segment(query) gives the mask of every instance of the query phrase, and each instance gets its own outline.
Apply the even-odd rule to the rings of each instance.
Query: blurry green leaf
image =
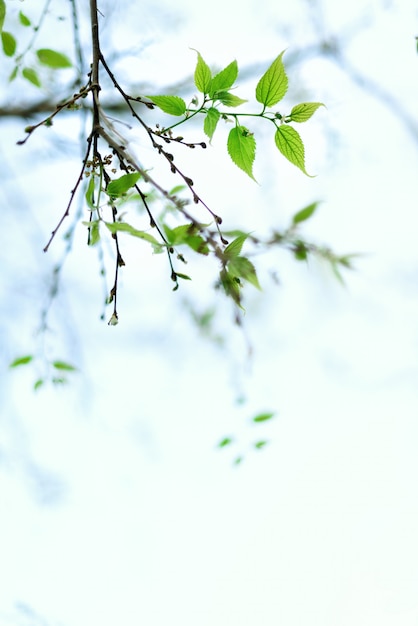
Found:
[[[317,109],[322,106],[326,106],[322,103],[316,102],[310,102],[308,103],[301,103],[293,107],[290,116],[292,121],[299,123],[304,122],[311,118]]]
[[[275,60],[258,82],[256,89],[256,100],[266,107],[271,107],[280,101],[284,96],[288,87],[288,80],[282,60],[283,55],[285,51],[283,51]]]
[[[181,278],[185,280],[191,280],[191,277],[185,274],[177,272],[175,272],[176,277]]]
[[[226,106],[231,107],[236,107],[248,101],[226,91],[221,91],[216,94],[216,99]]]
[[[31,22],[29,18],[21,11],[19,11],[19,18],[20,22],[23,26],[27,27],[31,25]]]
[[[227,90],[232,87],[238,75],[238,68],[237,61],[235,60],[225,68],[214,76],[210,84],[209,94],[212,98],[216,92],[219,91]]]
[[[255,158],[256,144],[254,137],[244,126],[238,126],[230,130],[227,145],[228,152],[233,162],[254,180],[255,180],[252,170],[253,164]]]
[[[182,116],[186,111],[186,105],[185,101],[181,98],[177,96],[163,95],[159,96],[147,96],[151,101],[163,111],[168,114],[176,116]]]
[[[198,59],[194,75],[195,84],[197,88],[200,92],[205,94],[209,93],[212,77],[211,71],[209,67],[203,59],[199,52],[196,50],[198,57]]]
[[[100,240],[100,220],[91,220],[90,222],[89,231],[89,235],[88,244],[89,246],[93,246],[97,244]]]
[[[220,114],[218,110],[214,107],[210,107],[207,111],[204,121],[204,133],[208,136],[210,141],[211,141],[219,120],[220,118]]]
[[[238,465],[242,463],[243,459],[243,457],[241,456],[239,456],[235,458],[233,462],[234,465]]]
[[[160,243],[157,239],[148,233],[144,231],[138,230],[128,224],[124,222],[104,222],[110,232],[114,233],[119,232],[125,232],[133,236],[144,240],[152,244],[156,248],[161,249],[165,246]],[[90,224],[87,222],[83,222],[88,226]]]
[[[15,53],[17,44],[16,40],[12,34],[6,31],[2,31],[1,36],[3,50],[6,56],[12,57]]]
[[[69,381],[64,377],[53,377],[51,380],[51,382],[55,385],[60,385],[65,384]]]
[[[292,221],[294,225],[295,225],[308,219],[314,214],[319,203],[315,202],[297,212],[293,217]]]
[[[65,55],[57,51],[50,49],[38,49],[36,52],[39,62],[51,68],[58,69],[71,68],[72,64],[69,58]]]
[[[243,308],[241,304],[241,297],[239,280],[238,280],[225,269],[220,271],[220,281],[222,285],[227,296],[230,296],[237,305],[241,308]]]
[[[85,198],[88,206],[92,211],[96,209],[95,201],[94,197],[95,185],[95,178],[94,176],[90,176],[85,195]]]
[[[26,67],[22,69],[22,74],[24,78],[37,87],[41,87],[41,82],[35,70],[31,68]]]
[[[263,413],[259,414],[253,418],[253,422],[258,423],[267,421],[274,417],[275,413],[273,412],[266,412],[268,413]]]
[[[40,378],[41,379],[37,379],[34,384],[34,391],[38,390],[42,385],[43,387],[44,381],[45,383],[44,379]]]
[[[231,259],[239,256],[242,249],[244,243],[248,237],[248,233],[240,235],[225,248],[223,252],[223,255],[226,260],[230,260]]]
[[[6,9],[5,0],[0,0],[0,32],[2,31],[6,13]]]
[[[33,359],[33,355],[24,355],[26,356],[19,357],[12,361],[9,366],[10,368],[14,368],[23,365],[30,363]]]
[[[52,361],[52,365],[55,369],[65,371],[75,371],[78,369],[77,368],[70,364],[64,361],[60,360]]]
[[[262,440],[261,440],[254,443],[254,447],[257,449],[261,449],[267,445],[268,441]]]
[[[260,290],[262,290],[258,280],[255,268],[251,261],[245,257],[238,256],[233,258],[228,264],[228,268],[231,273],[247,281],[255,287]]]
[[[309,250],[305,243],[302,241],[298,241],[293,249],[294,255],[296,259],[300,261],[304,261],[307,259]]]
[[[139,173],[135,172],[126,174],[115,180],[112,180],[108,185],[106,189],[107,194],[112,197],[119,197],[126,193],[136,184],[140,177]]]
[[[11,82],[17,77],[18,71],[18,66],[15,66],[10,75],[8,80]]]
[[[217,447],[222,448],[226,446],[231,444],[233,441],[233,439],[229,437],[226,437],[219,442]]]
[[[304,146],[301,138],[298,132],[293,127],[285,125],[281,125],[277,130],[275,134],[275,142],[277,147],[280,151],[291,163],[295,165],[306,175],[312,177],[306,172],[304,160],[305,156],[304,151]]]

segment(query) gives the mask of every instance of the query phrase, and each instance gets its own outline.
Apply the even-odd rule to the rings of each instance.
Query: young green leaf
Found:
[[[134,172],[123,175],[119,178],[110,182],[107,187],[106,191],[109,196],[114,197],[120,197],[126,193],[136,184],[140,177],[140,175],[138,172]]]
[[[311,102],[307,103],[301,103],[293,107],[290,114],[290,117],[292,121],[300,123],[304,122],[310,119],[317,109],[322,106],[326,106],[322,103],[316,102]]]
[[[72,67],[72,64],[69,58],[65,55],[57,51],[50,49],[38,49],[36,52],[38,59],[40,63],[54,69],[63,69]]]
[[[304,147],[302,140],[298,132],[293,127],[285,125],[281,125],[277,130],[275,134],[275,142],[277,147],[280,151],[290,162],[298,167],[306,176],[311,176],[306,172],[304,158],[305,158]]]
[[[242,249],[243,245],[248,237],[248,234],[240,235],[233,241],[224,249],[223,254],[224,259],[228,261],[239,256]]]
[[[27,81],[31,83],[35,86],[37,87],[41,87],[41,82],[36,71],[33,69],[28,67],[24,67],[22,71],[22,75]]]
[[[228,264],[228,270],[233,274],[247,281],[255,287],[260,290],[262,289],[259,283],[255,268],[251,261],[245,257],[238,256],[232,259]]]
[[[15,53],[17,45],[16,39],[14,37],[11,33],[4,31],[1,32],[1,37],[3,50],[6,56],[12,57]]]
[[[211,106],[207,111],[204,121],[204,133],[208,136],[210,141],[211,141],[219,120],[220,118],[220,114],[217,108]]]
[[[285,51],[283,51],[273,62],[259,81],[256,88],[256,100],[265,106],[263,107],[271,107],[280,101],[284,96],[288,87],[288,80],[282,60],[283,55]]]
[[[133,236],[144,240],[152,244],[155,248],[162,249],[164,246],[154,237],[147,232],[138,230],[133,227],[127,223],[123,222],[105,222],[105,224],[111,233],[125,232]],[[88,226],[90,222],[82,222]]]
[[[221,91],[216,93],[215,99],[219,100],[223,105],[230,107],[236,107],[248,101],[226,91]]]
[[[0,0],[0,32],[2,31],[5,18],[6,14],[6,7],[5,0]]]
[[[163,111],[168,114],[176,116],[182,116],[186,111],[186,104],[184,100],[178,96],[163,95],[159,96],[146,96]]]
[[[230,437],[226,437],[220,441],[217,445],[217,447],[222,448],[226,446],[231,444],[233,441],[234,440]]]
[[[222,269],[220,273],[220,281],[225,291],[226,295],[230,296],[237,305],[241,308],[243,308],[241,305],[241,300],[240,285],[239,281],[233,276],[225,269]]]
[[[11,82],[16,79],[18,72],[18,68],[17,64],[12,71],[9,77],[9,82]]]
[[[315,202],[298,211],[293,217],[292,220],[293,225],[295,225],[308,219],[313,215],[319,203]]]
[[[237,126],[231,130],[228,137],[227,146],[228,152],[233,162],[254,180],[256,180],[253,175],[252,168],[255,157],[256,143],[253,135],[243,126]]]
[[[185,274],[177,272],[175,272],[175,276],[178,278],[180,278],[186,280],[191,280],[191,277]]]
[[[199,52],[195,50],[198,56],[198,59],[194,75],[194,79],[196,87],[201,93],[205,94],[209,93],[212,78],[212,74],[210,68],[203,59]]]
[[[92,220],[90,223],[89,231],[88,244],[89,246],[93,246],[97,244],[100,240],[100,220]]]
[[[267,445],[268,443],[269,442],[265,440],[261,440],[254,443],[254,447],[257,449],[261,449]]]
[[[30,363],[33,359],[33,355],[24,355],[26,356],[19,357],[12,361],[9,366],[10,368],[14,368],[23,365]]]
[[[58,370],[63,371],[76,371],[77,369],[76,367],[68,363],[61,360],[57,360],[52,362],[53,367]]]
[[[19,18],[20,22],[23,26],[27,27],[31,25],[31,22],[29,18],[21,11],[19,11]]]
[[[273,412],[267,412],[265,413],[261,413],[254,417],[252,421],[255,423],[260,423],[269,420],[274,417],[275,413]]]
[[[233,85],[238,75],[238,68],[237,61],[235,60],[225,68],[213,77],[210,86],[209,94],[211,98],[217,91],[221,91],[230,89]]]
[[[36,380],[33,387],[34,391],[38,390],[44,383],[45,382],[44,379],[41,378]]]

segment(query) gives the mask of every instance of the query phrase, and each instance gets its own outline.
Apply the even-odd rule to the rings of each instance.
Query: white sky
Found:
[[[416,626],[418,619],[418,498],[417,494],[418,258],[416,245],[417,145],[390,111],[350,83],[332,64],[317,60],[304,62],[292,73],[314,100],[326,100],[327,108],[303,130],[309,167],[318,178],[308,179],[260,142],[255,168],[258,187],[227,161],[221,135],[206,155],[209,173],[221,163],[222,171],[216,178],[210,173],[198,183],[204,197],[239,216],[244,209],[249,230],[287,223],[290,215],[313,199],[324,200],[318,215],[304,229],[305,234],[342,252],[366,252],[342,289],[321,265],[296,265],[279,254],[260,261],[264,295],[249,294],[246,325],[255,353],[248,364],[244,337],[230,325],[230,309],[221,307],[220,329],[231,334],[232,356],[202,340],[172,298],[193,298],[193,284],[172,295],[162,262],[143,277],[134,262],[127,265],[123,276],[119,326],[113,329],[98,321],[101,295],[90,250],[80,249],[77,260],[68,268],[66,298],[59,309],[84,375],[69,388],[31,393],[32,372],[5,373],[14,346],[7,346],[1,388],[3,413],[0,424],[0,625],[127,626],[274,626]],[[305,21],[307,6],[300,0],[292,6],[243,0],[239,6],[220,2],[192,3],[181,0],[174,8],[168,4],[164,21],[153,7],[143,12],[142,22],[129,21],[123,41],[127,47],[141,44],[142,29],[156,39],[146,50],[141,77],[158,66],[161,83],[192,72],[196,58],[188,46],[198,48],[208,62],[225,64],[237,57],[240,66],[272,60],[281,50],[313,40]],[[412,115],[416,112],[417,10],[412,1],[394,2],[392,10],[381,14],[379,2],[327,3],[325,10],[331,34],[368,11],[375,24],[353,39],[346,52],[354,64],[397,95]],[[52,216],[40,214],[40,233],[33,233],[26,282],[21,273],[26,261],[16,253],[7,257],[20,289],[12,298],[20,336],[14,340],[25,353],[37,322],[36,285],[31,284],[36,266],[46,273],[57,253],[45,257],[41,250]],[[13,170],[22,151],[11,145],[21,131],[17,123],[10,125],[7,152]],[[30,173],[32,205],[41,207],[45,187]],[[263,410],[276,410],[277,418],[263,425],[252,425],[249,418]],[[216,442],[229,433],[238,439],[235,449],[215,452]],[[65,201],[71,178],[54,191],[54,212]],[[261,452],[250,450],[252,442],[266,437],[271,443]],[[267,275],[275,264],[283,286],[276,288]],[[243,452],[246,458],[238,468],[231,465],[234,455]],[[295,29],[285,37],[278,26],[290,22]],[[245,98],[250,92],[251,80],[236,91]],[[52,178],[60,176],[60,164],[49,164]],[[197,296],[203,304],[211,299],[203,290]],[[167,22],[178,27],[172,35],[167,30]]]

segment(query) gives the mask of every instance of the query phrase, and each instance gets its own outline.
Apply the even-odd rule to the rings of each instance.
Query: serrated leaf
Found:
[[[222,448],[226,446],[231,444],[233,441],[234,440],[230,437],[226,437],[220,441],[217,445],[217,447]]]
[[[217,93],[216,94],[216,99],[226,106],[231,107],[236,107],[248,101],[226,91],[222,91]]]
[[[28,81],[37,87],[41,87],[41,82],[36,71],[33,69],[28,67],[24,67],[22,71],[22,76]]]
[[[309,102],[307,103],[301,103],[293,107],[290,116],[291,120],[295,122],[301,123],[309,120],[318,108],[325,105],[319,102]]]
[[[209,93],[212,78],[212,74],[210,68],[203,59],[200,53],[196,50],[198,57],[198,59],[194,75],[194,81],[197,88],[201,93],[205,94]]]
[[[14,368],[23,365],[30,363],[33,359],[33,355],[24,355],[26,356],[19,357],[12,361],[9,366],[10,368]]]
[[[293,127],[285,125],[281,125],[277,130],[275,134],[275,142],[277,147],[287,160],[298,167],[306,175],[312,177],[306,172],[304,158],[305,158],[304,145],[298,132]]]
[[[151,101],[163,111],[168,114],[176,116],[182,116],[186,111],[186,104],[184,100],[178,96],[164,95],[156,96],[147,96]]]
[[[234,163],[254,180],[256,180],[253,175],[252,168],[255,157],[256,143],[253,135],[243,126],[237,126],[229,132],[227,146],[228,152]]]
[[[288,87],[288,80],[282,60],[285,51],[283,51],[273,62],[259,81],[256,88],[256,100],[265,106],[263,107],[271,107],[280,101],[284,96]]]
[[[228,268],[231,273],[245,280],[251,284],[258,289],[261,290],[261,287],[258,280],[255,268],[251,261],[245,257],[238,256],[232,259],[228,264]]]
[[[233,85],[238,75],[238,68],[237,61],[235,60],[225,68],[213,77],[210,86],[209,94],[211,98],[217,91],[221,91],[230,89]]]
[[[208,136],[210,141],[211,141],[219,120],[220,118],[220,114],[217,108],[211,106],[207,111],[204,121],[204,133]]]
[[[235,240],[228,244],[228,246],[224,249],[223,254],[224,259],[228,261],[239,256],[242,249],[243,245],[248,237],[248,234],[243,234],[238,236]]]
[[[76,371],[77,369],[76,367],[64,361],[60,360],[56,360],[52,362],[52,366],[56,369],[62,371]]]
[[[12,57],[15,53],[17,45],[16,39],[11,33],[4,31],[1,32],[1,37],[3,50],[6,56]]]
[[[255,423],[259,423],[267,421],[273,418],[275,414],[274,412],[265,412],[267,413],[263,413],[256,415],[258,416],[253,417],[252,421]]]
[[[0,0],[0,32],[2,31],[5,18],[6,14],[6,7],[5,0]]]
[[[308,219],[313,215],[319,203],[315,202],[302,209],[295,214],[292,219],[292,222],[294,225],[307,220]]]
[[[138,230],[133,227],[127,223],[123,222],[105,222],[105,224],[111,233],[124,232],[128,233],[132,236],[142,239],[152,244],[158,249],[162,249],[164,246],[154,237],[148,233],[144,231]],[[84,222],[84,224],[89,224],[88,222]]]
[[[120,197],[126,193],[136,184],[140,177],[140,175],[138,172],[134,172],[123,175],[119,178],[111,181],[108,185],[106,189],[107,194],[112,197]]]
[[[21,11],[19,11],[19,18],[20,22],[23,26],[27,27],[31,25],[31,22],[29,18]]]
[[[36,51],[36,54],[40,63],[54,69],[63,69],[72,67],[72,64],[69,58],[64,54],[52,49],[43,48]]]

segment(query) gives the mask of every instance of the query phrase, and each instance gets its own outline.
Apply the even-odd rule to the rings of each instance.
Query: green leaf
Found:
[[[230,437],[226,437],[220,441],[217,445],[217,447],[222,448],[226,446],[231,444],[233,441],[234,440]]]
[[[302,209],[295,214],[292,219],[292,223],[295,225],[308,219],[313,215],[319,203],[315,202],[311,204]]]
[[[191,277],[182,273],[176,272],[175,271],[175,275],[177,278],[181,278],[187,280],[191,280]]]
[[[209,254],[209,248],[205,240],[200,235],[196,234],[198,230],[197,226],[193,224],[189,224],[181,225],[171,230],[165,223],[163,226],[168,243],[172,246],[177,246],[182,244],[186,244],[195,251],[201,254],[205,255]]]
[[[3,50],[6,56],[12,57],[15,53],[17,45],[16,39],[14,37],[10,32],[2,31],[1,35],[2,43]]]
[[[151,101],[163,111],[168,114],[176,116],[182,116],[186,111],[186,105],[185,101],[181,98],[177,96],[163,95],[159,96],[147,96]]]
[[[0,32],[2,31],[5,18],[6,14],[6,9],[5,0],[0,0]]]
[[[302,241],[297,241],[293,249],[293,252],[296,260],[301,261],[306,261],[308,254],[309,250],[305,243]]]
[[[216,99],[226,106],[231,107],[236,107],[248,101],[226,91],[216,92]]]
[[[36,54],[40,63],[54,69],[61,69],[73,67],[69,58],[65,55],[57,51],[50,49],[45,48],[43,49],[37,49]]]
[[[37,87],[41,87],[41,82],[36,71],[35,70],[31,68],[26,67],[22,69],[22,74],[25,79]]]
[[[242,249],[243,245],[248,237],[248,234],[240,235],[233,241],[224,249],[223,254],[224,259],[228,261],[239,256]]]
[[[164,247],[157,239],[148,233],[144,231],[138,230],[133,227],[127,223],[123,222],[105,222],[105,224],[111,233],[125,232],[133,236],[144,240],[150,243],[154,246],[160,250]],[[82,222],[86,225],[90,224],[87,222]]]
[[[57,360],[52,362],[52,366],[56,369],[62,371],[75,371],[78,369],[77,368],[70,364],[64,361],[61,360]]]
[[[212,98],[216,92],[230,89],[234,83],[237,78],[238,74],[238,68],[237,61],[235,60],[225,68],[213,77],[210,86],[209,94]]]
[[[288,87],[288,80],[282,60],[283,55],[285,51],[283,51],[273,62],[259,81],[256,88],[256,100],[265,106],[263,107],[271,107],[280,101],[284,96]]]
[[[255,158],[256,144],[255,140],[252,134],[243,126],[238,125],[230,131],[228,138],[227,146],[228,152],[233,162],[254,180],[255,180],[252,170],[253,164]]]
[[[29,18],[21,11],[19,11],[19,18],[20,22],[23,26],[27,27],[31,25],[31,22]]]
[[[293,107],[291,112],[290,117],[292,121],[301,123],[309,120],[318,108],[325,105],[319,102],[310,102],[308,103],[301,103]]]
[[[255,268],[251,261],[245,257],[238,256],[232,259],[228,264],[228,270],[233,274],[247,281],[255,287],[260,290],[262,290],[258,280]]]
[[[257,449],[261,449],[267,445],[268,443],[269,442],[265,440],[261,440],[254,443],[254,447]]]
[[[10,368],[14,368],[23,365],[30,363],[33,359],[33,355],[24,355],[26,356],[19,357],[12,361],[9,366]]]
[[[137,172],[136,172],[123,175],[119,178],[114,180],[109,183],[106,189],[107,194],[112,197],[116,198],[121,196],[128,192],[137,182],[141,175]]]
[[[94,202],[95,181],[95,177],[90,175],[87,189],[85,194],[85,198],[88,206],[92,211],[96,209],[96,206]]]
[[[205,94],[209,93],[209,91],[212,79],[212,75],[211,71],[209,67],[203,59],[199,52],[195,50],[197,53],[198,59],[194,75],[194,79],[196,87],[201,93]]]
[[[88,244],[89,246],[93,246],[99,242],[100,240],[100,220],[92,220],[91,222],[90,220],[89,233]]]
[[[241,300],[240,285],[238,280],[233,276],[225,269],[222,269],[220,273],[220,281],[225,291],[226,295],[230,296],[239,307],[242,308],[241,304]]]
[[[273,412],[268,412],[264,413],[261,413],[254,417],[252,421],[256,423],[260,423],[269,420],[274,417],[275,413]]]
[[[211,141],[219,120],[220,118],[220,114],[217,108],[211,106],[207,111],[204,121],[204,133],[208,136],[210,141]]]
[[[11,82],[16,79],[18,72],[18,68],[17,64],[12,71],[9,77],[9,82]]]
[[[44,379],[41,378],[36,380],[33,387],[34,391],[38,390],[44,383],[45,382]]]
[[[301,138],[298,132],[293,127],[285,125],[281,125],[277,130],[275,134],[275,142],[277,147],[280,151],[290,162],[298,167],[305,175],[310,176],[306,171],[304,160],[305,155],[304,152],[304,146]]]

